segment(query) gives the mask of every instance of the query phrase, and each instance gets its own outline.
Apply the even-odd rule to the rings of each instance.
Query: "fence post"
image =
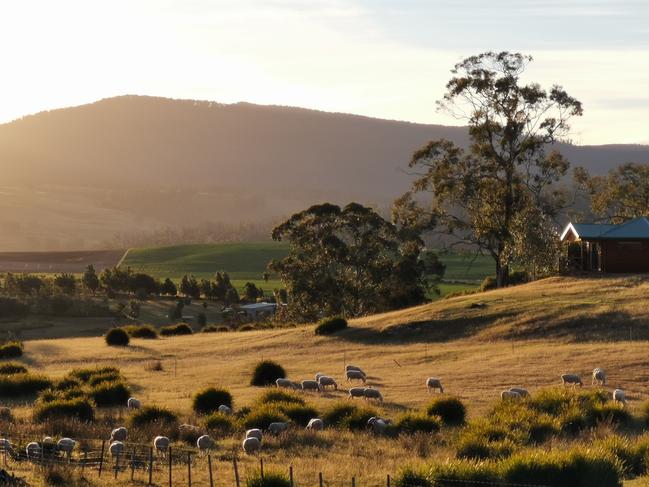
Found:
[[[131,480],[132,482],[134,478],[135,466],[135,457],[136,453],[135,450],[135,446],[134,446],[132,451],[131,462]]]
[[[211,456],[212,455],[208,453],[208,467],[209,475],[210,487],[214,487],[212,469]]]
[[[237,456],[233,456],[233,465],[235,477],[236,487],[240,487],[240,482],[237,464],[236,457]]]
[[[116,480],[118,476],[119,462],[120,452],[118,449],[116,456],[115,467],[114,477]]]
[[[153,454],[153,447],[150,447],[149,455],[148,476],[148,486],[152,485],[152,474]]]
[[[263,458],[260,457],[260,474],[262,481],[264,478],[264,467]]]
[[[102,440],[102,444],[100,456],[99,466],[98,473],[98,477],[101,477],[102,470],[103,466],[104,454],[105,450],[105,446],[106,440]]]
[[[192,486],[191,467],[191,453],[189,452],[187,452],[187,456],[188,476],[188,486],[190,487]]]
[[[87,462],[87,451],[84,451],[81,467],[81,477],[84,478],[85,467]]]
[[[356,481],[354,476],[352,477],[352,481],[351,483],[352,487],[355,487],[356,485]]]
[[[168,448],[169,459],[168,464],[169,486],[170,487],[172,487],[172,450],[170,445]]]
[[[291,464],[289,467],[289,474],[290,486],[293,487],[294,487],[293,467]]]
[[[323,485],[323,476],[322,472],[319,472],[319,487],[323,487],[324,483]]]
[[[5,446],[3,448],[3,457],[4,465],[6,468],[7,464],[7,446],[5,442]],[[8,441],[7,439],[6,441]]]
[[[391,487],[391,478],[389,474],[387,474],[387,481],[386,485],[387,487]]]

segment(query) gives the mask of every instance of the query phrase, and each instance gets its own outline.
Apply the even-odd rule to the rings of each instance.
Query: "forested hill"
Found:
[[[124,95],[82,106],[39,113],[0,126],[0,166],[4,175],[0,187],[0,246],[0,250],[39,248],[81,248],[102,245],[117,233],[142,232],[166,227],[198,225],[207,222],[272,222],[310,204],[326,200],[340,203],[355,200],[385,208],[408,187],[407,163],[412,152],[430,139],[443,137],[465,144],[468,137],[465,128],[418,124],[287,107],[253,105],[245,103],[226,105],[209,102]],[[573,165],[584,165],[597,174],[624,161],[649,162],[649,146],[562,146]]]

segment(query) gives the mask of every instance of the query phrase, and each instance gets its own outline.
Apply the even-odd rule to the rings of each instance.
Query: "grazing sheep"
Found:
[[[256,438],[260,441],[262,441],[263,435],[263,433],[261,429],[255,428],[254,429],[250,429],[246,431],[246,438],[250,438],[252,437]]]
[[[440,379],[432,377],[428,377],[426,381],[426,385],[428,393],[432,393],[433,389],[438,389],[440,393],[444,392]]]
[[[170,445],[170,440],[168,437],[164,436],[158,436],[154,438],[153,443],[154,448],[160,453],[164,454],[163,455],[167,452]]]
[[[331,377],[323,375],[319,377],[318,381],[319,387],[323,390],[328,386],[333,386],[336,391],[338,386],[338,385],[336,381]]]
[[[346,376],[347,381],[349,382],[353,380],[361,380],[364,384],[366,381],[366,376],[362,371],[356,370],[347,370],[345,374]]]
[[[510,390],[505,390],[501,392],[501,399],[504,400],[514,400],[521,399],[522,397],[520,393]]]
[[[363,373],[363,375],[366,375],[363,370],[359,367],[354,365],[349,364],[345,366],[345,371],[353,370],[358,371]]]
[[[592,378],[591,385],[595,384],[596,383],[603,386],[606,384],[606,374],[604,370],[600,368],[595,368],[592,373]]]
[[[624,391],[618,388],[617,388],[613,391],[612,396],[614,401],[617,402],[621,403],[623,406],[626,405],[626,396]]]
[[[368,427],[372,428],[374,432],[379,434],[384,433],[387,427],[387,422],[381,418],[375,417],[371,417],[367,422]]]
[[[510,392],[514,392],[519,394],[522,397],[529,397],[530,395],[528,390],[523,388],[513,387],[509,389]]]
[[[110,444],[109,449],[109,451],[110,455],[114,457],[122,454],[125,450],[125,446],[123,442],[119,441],[114,441]]]
[[[355,397],[365,397],[364,393],[365,389],[366,388],[360,387],[349,388],[349,399],[351,399]]]
[[[41,452],[41,446],[36,442],[31,442],[27,444],[25,451],[28,458],[31,458],[39,456]]]
[[[303,380],[301,384],[301,388],[304,390],[314,390],[320,392],[320,386],[317,381],[313,380]]]
[[[251,454],[255,454],[259,452],[261,448],[261,442],[258,438],[254,437],[248,437],[243,440],[242,447],[245,453],[250,455]]]
[[[61,438],[57,443],[57,449],[66,453],[69,455],[73,450],[76,444],[76,441],[70,438],[65,437],[67,438]]]
[[[371,388],[364,388],[364,392],[363,393],[366,400],[375,399],[376,399],[381,402],[383,402],[383,398],[379,390]]]
[[[285,422],[274,422],[269,424],[268,429],[269,432],[274,435],[277,435],[288,430],[289,426],[289,423]]]
[[[127,408],[132,409],[139,409],[141,406],[141,401],[133,397],[130,397],[127,401]]]
[[[196,444],[201,456],[208,452],[213,448],[215,443],[213,439],[208,435],[203,435],[198,438]]]
[[[124,427],[120,427],[115,429],[111,432],[110,441],[118,441],[122,442],[127,440],[128,434],[128,430]]]
[[[324,429],[324,423],[322,419],[316,418],[312,418],[308,423],[306,427],[306,430],[316,431],[320,431]]]
[[[229,406],[225,405],[220,405],[218,408],[218,412],[222,414],[229,415],[231,415],[233,411],[232,410]]]
[[[582,381],[579,375],[575,374],[562,374],[561,377],[562,382],[563,386],[570,385],[574,386],[579,385],[581,388],[583,385]]]
[[[325,374],[321,372],[319,372],[315,374],[314,379],[317,381],[319,381],[320,377],[325,376]]]
[[[300,387],[296,387],[296,383],[288,379],[282,378],[278,378],[276,381],[276,387],[279,388],[284,388],[295,389]]]

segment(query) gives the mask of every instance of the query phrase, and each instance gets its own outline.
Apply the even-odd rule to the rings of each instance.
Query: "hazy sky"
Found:
[[[435,111],[434,101],[441,97],[452,65],[464,57],[487,50],[517,50],[534,55],[536,61],[528,71],[529,78],[548,86],[556,81],[585,104],[585,116],[573,124],[573,139],[579,143],[649,142],[649,2],[642,0],[267,0],[42,0],[14,0],[0,3],[0,79],[0,122],[45,109],[81,104],[120,94],[142,94],[232,102],[240,101],[298,106],[419,122],[454,124],[458,123]]]

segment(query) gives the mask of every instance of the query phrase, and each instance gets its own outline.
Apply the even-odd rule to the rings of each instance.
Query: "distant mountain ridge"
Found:
[[[466,128],[411,123],[297,108],[239,103],[229,105],[203,101],[171,99],[130,95],[105,99],[91,104],[39,113],[0,125],[0,231],[0,250],[27,250],[31,248],[94,248],[105,245],[114,235],[172,227],[197,225],[207,222],[271,222],[311,204],[327,200],[342,203],[353,200],[385,208],[410,185],[407,164],[412,152],[429,140],[443,137],[464,145],[468,142]],[[597,175],[623,162],[649,162],[649,146],[633,145],[575,146],[561,144],[559,148],[575,166],[581,164]]]

